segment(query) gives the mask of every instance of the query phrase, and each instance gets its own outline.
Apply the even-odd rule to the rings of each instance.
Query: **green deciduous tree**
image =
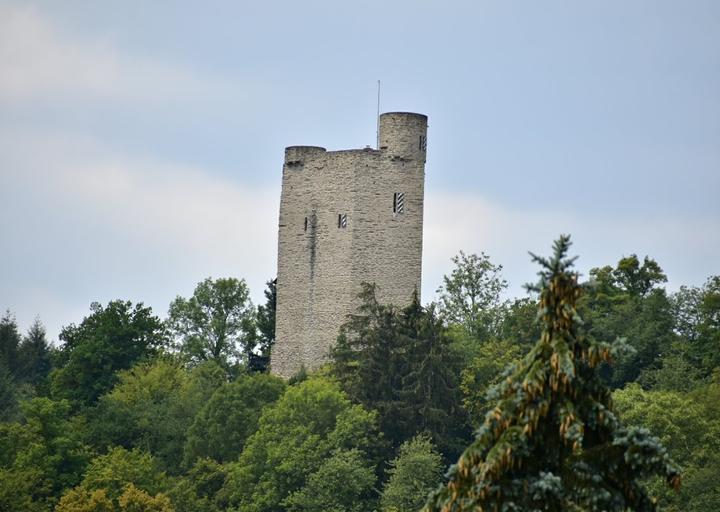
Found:
[[[509,302],[505,308],[500,328],[498,339],[507,341],[518,347],[518,350],[524,353],[534,346],[542,331],[542,327],[537,320],[537,299],[533,297],[527,297]]]
[[[341,451],[356,450],[372,468],[377,463],[376,452],[380,441],[377,426],[377,415],[351,403],[345,394],[332,382],[319,378],[312,378],[295,386],[291,386],[278,401],[264,410],[259,422],[258,430],[249,438],[238,462],[231,465],[228,476],[221,494],[230,506],[246,511],[280,511],[289,497],[310,485],[318,485],[311,476],[318,472],[332,455]],[[344,493],[343,487],[328,492]]]
[[[131,484],[127,484],[124,488],[122,494],[115,500],[111,499],[104,489],[89,490],[83,487],[74,488],[64,495],[56,507],[55,512],[175,512],[169,498],[161,493],[153,496]]]
[[[85,473],[80,487],[91,491],[100,489],[104,490],[111,499],[119,499],[128,483],[152,495],[165,491],[169,483],[164,472],[160,471],[154,458],[148,453],[135,449],[129,450],[119,447],[114,447],[107,454],[96,457],[92,460]]]
[[[553,511],[582,510],[654,510],[655,506],[641,483],[648,476],[659,474],[678,489],[680,482],[679,471],[658,441],[643,430],[623,427],[614,412],[609,393],[597,375],[597,365],[609,360],[618,352],[619,346],[591,340],[582,335],[576,305],[582,293],[575,274],[570,271],[573,260],[565,258],[570,244],[568,237],[561,237],[556,243],[553,257],[549,260],[533,257],[542,267],[540,282],[535,289],[540,295],[539,310],[543,331],[541,338],[510,375],[496,389],[497,404],[478,431],[476,439],[465,451],[449,472],[449,482],[438,490],[427,504],[426,510],[460,511],[471,510],[542,510]]]
[[[78,487],[70,490],[63,496],[55,509],[55,512],[115,512],[116,508],[112,500],[108,497],[106,491],[101,489],[90,491],[82,487]]]
[[[443,465],[442,458],[428,436],[420,435],[400,445],[398,456],[389,463],[388,478],[383,489],[381,500],[381,509],[385,512],[410,512],[419,510],[425,502],[430,491],[436,488],[442,481],[442,471]]]
[[[471,423],[475,425],[481,424],[489,408],[494,406],[494,402],[486,399],[486,395],[490,389],[498,384],[503,377],[504,370],[508,369],[508,373],[519,362],[523,354],[521,348],[515,343],[504,341],[491,341],[480,344],[471,362],[462,370],[460,387],[463,394],[463,404],[469,415]]]
[[[198,413],[189,430],[185,447],[185,464],[190,467],[197,458],[211,458],[221,463],[236,460],[240,454],[248,437],[256,430],[258,421],[264,407],[275,402],[285,390],[284,380],[265,374],[251,374],[218,388]]]
[[[91,308],[92,314],[84,319],[79,326],[71,325],[62,329],[59,337],[64,343],[58,358],[61,367],[51,374],[51,388],[54,396],[69,399],[80,404],[90,404],[113,387],[118,378],[116,372],[131,368],[134,364],[155,354],[165,345],[167,340],[163,324],[152,312],[150,308],[139,304],[134,305],[128,301],[111,301],[104,307],[98,303],[92,303]]]
[[[9,511],[20,510],[32,512],[36,511],[47,510],[51,507],[52,482],[47,478],[42,469],[34,465],[29,448],[34,444],[42,444],[42,438],[37,432],[33,432],[19,423],[0,423],[0,509]]]
[[[720,510],[720,488],[717,484],[717,476],[720,472],[720,375],[713,382],[700,387],[691,392],[662,390],[644,391],[638,384],[632,384],[621,390],[615,390],[613,397],[623,422],[634,426],[648,428],[652,434],[658,437],[676,462],[683,466],[683,485],[679,494],[669,491],[660,477],[652,479],[649,484],[650,490],[659,497],[662,510],[673,512],[707,512]]]
[[[232,278],[222,278],[214,280],[207,278],[196,286],[192,297],[188,299],[179,296],[170,304],[168,326],[178,342],[181,353],[191,364],[212,360],[226,368],[239,361],[246,361],[256,342],[254,319],[254,309],[249,298],[249,291],[245,281]]]
[[[318,469],[308,477],[305,486],[289,495],[282,503],[288,510],[294,512],[364,512],[371,509],[371,505],[375,500],[375,469],[364,453],[356,449],[334,451],[330,457],[323,461]]]
[[[636,381],[644,370],[660,368],[662,356],[671,352],[675,338],[673,309],[664,289],[657,287],[667,279],[655,260],[645,257],[641,266],[637,256],[632,255],[620,260],[615,268],[608,266],[590,270],[590,285],[579,306],[585,321],[584,328],[591,337],[609,343],[619,337],[625,337],[633,349],[618,357],[613,366],[604,366],[601,373],[613,387],[621,387],[630,382]]]
[[[23,422],[0,424],[0,510],[25,510],[30,511],[49,510],[64,490],[78,483],[89,458],[87,451],[81,442],[80,436],[70,416],[70,404],[66,401],[57,402],[46,398],[36,398],[21,403]]]
[[[631,256],[622,258],[618,263],[612,274],[617,284],[622,290],[631,295],[640,296],[645,296],[662,283],[666,282],[667,278],[660,266],[652,259],[645,255],[642,265],[636,255],[632,254]]]
[[[660,391],[689,391],[707,382],[707,379],[703,377],[702,370],[692,365],[689,360],[684,349],[679,342],[675,344],[669,353],[663,355],[660,361],[661,366],[647,369],[642,371],[638,381],[644,388]]]
[[[672,305],[676,320],[675,327],[680,339],[679,349],[689,363],[706,377],[712,374],[714,370],[720,366],[720,310],[720,276],[711,276],[702,287],[683,287],[671,297]]]
[[[164,359],[157,359],[151,362],[138,364],[131,369],[118,373],[119,382],[111,391],[102,397],[95,408],[89,411],[88,441],[99,450],[104,451],[108,445],[118,445],[128,448],[141,448],[154,454],[160,466],[172,474],[180,471],[188,430],[198,412],[217,389],[224,384],[224,371],[212,362],[202,364],[189,371],[176,362]]]
[[[503,302],[500,298],[501,293],[507,288],[507,283],[501,276],[502,266],[493,264],[485,253],[467,255],[462,251],[451,259],[455,266],[450,275],[443,276],[443,285],[438,289],[440,312],[447,322],[462,326],[475,340],[486,340],[497,333],[502,316]]]
[[[173,486],[168,492],[176,512],[216,512],[220,510],[216,505],[216,496],[222,487],[226,476],[226,467],[210,459],[198,459],[187,474],[177,478]]]

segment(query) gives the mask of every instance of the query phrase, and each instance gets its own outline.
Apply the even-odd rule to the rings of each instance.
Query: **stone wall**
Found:
[[[409,113],[387,113],[380,116],[380,149],[329,151],[319,147],[297,146],[286,147],[279,221],[276,339],[271,358],[271,372],[287,378],[296,373],[303,364],[307,370],[315,369],[325,361],[347,315],[355,311],[362,282],[376,282],[380,301],[403,306],[409,302],[414,291],[420,292],[422,245],[424,171],[426,150],[427,116]],[[393,211],[399,207],[397,193],[402,193],[403,212]]]

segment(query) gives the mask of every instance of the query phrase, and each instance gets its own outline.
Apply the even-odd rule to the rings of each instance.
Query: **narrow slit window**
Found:
[[[347,214],[338,214],[338,228],[343,229],[347,227]]]
[[[419,138],[419,150],[422,151],[426,151],[427,149],[427,136],[425,135],[420,135]]]
[[[308,227],[308,217],[305,217],[304,220],[304,231],[307,231]]]
[[[400,214],[404,213],[404,203],[405,201],[404,197],[406,195],[402,192],[396,192],[393,196],[393,214]]]

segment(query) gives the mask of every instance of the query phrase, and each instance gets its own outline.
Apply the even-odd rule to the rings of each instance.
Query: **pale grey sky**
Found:
[[[292,2],[0,1],[0,308],[13,310],[23,331],[38,314],[54,339],[62,325],[81,322],[91,302],[121,298],[148,303],[162,317],[175,294],[188,295],[205,276],[246,278],[258,303],[266,280],[275,275],[277,222],[283,147],[295,144],[319,145],[332,149],[362,147],[375,141],[376,80],[382,80],[382,111],[417,111],[429,116],[423,299],[429,302],[456,252],[485,252],[503,266],[514,296],[536,275],[526,251],[545,253],[558,233],[572,233],[580,270],[615,262],[627,254],[651,255],[668,272],[670,290],[685,284],[700,285],[720,268],[720,3],[713,1],[476,1]]]

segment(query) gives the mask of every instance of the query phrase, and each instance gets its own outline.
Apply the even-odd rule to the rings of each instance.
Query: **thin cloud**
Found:
[[[30,138],[3,136],[5,156],[15,162],[11,167],[17,171],[13,176],[5,175],[6,194],[12,193],[12,187],[21,194],[39,197],[53,197],[54,208],[78,211],[106,225],[111,231],[133,237],[138,244],[181,247],[185,251],[202,253],[210,257],[217,250],[237,252],[250,240],[255,250],[232,256],[263,263],[275,251],[262,249],[274,246],[277,235],[277,211],[280,193],[269,187],[245,185],[220,177],[210,169],[197,168],[160,160],[118,154],[89,138],[46,135],[38,138]]]
[[[59,30],[51,20],[33,7],[0,6],[0,101],[7,102],[71,96],[79,99],[124,100],[135,102],[170,102],[192,98],[211,100],[220,97],[237,101],[247,96],[248,83],[241,87],[226,80],[216,80],[167,63],[158,59],[122,54],[109,39],[82,39]]]
[[[583,273],[594,267],[615,264],[621,257],[634,253],[641,256],[648,255],[657,260],[669,276],[671,289],[676,289],[681,285],[700,285],[708,276],[699,274],[698,269],[707,269],[707,255],[715,253],[720,246],[720,235],[711,219],[684,217],[669,212],[665,217],[621,218],[593,209],[584,213],[573,211],[551,211],[528,208],[514,208],[495,203],[480,195],[463,195],[429,191],[425,200],[426,208],[424,233],[423,284],[423,299],[432,300],[443,276],[451,270],[450,258],[461,249],[467,252],[486,252],[494,263],[504,265],[504,274],[510,285],[510,296],[522,295],[524,283],[534,281],[537,268],[530,260],[528,250],[541,255],[549,254],[552,242],[562,233],[572,234],[574,243],[573,252],[580,256],[576,267]]]
[[[119,154],[88,137],[15,135],[1,134],[0,165],[14,172],[0,174],[1,213],[13,221],[3,224],[0,233],[9,244],[5,253],[7,278],[0,285],[0,306],[17,311],[22,326],[38,313],[48,321],[48,334],[56,336],[61,326],[81,320],[77,317],[63,318],[59,325],[55,311],[86,311],[89,302],[125,298],[150,304],[162,316],[175,294],[190,295],[195,284],[207,276],[233,276],[247,279],[255,302],[261,302],[265,282],[275,274],[279,191],[259,185],[245,185],[216,175],[212,169],[197,168],[151,158]],[[44,304],[53,304],[54,312],[42,309]]]

